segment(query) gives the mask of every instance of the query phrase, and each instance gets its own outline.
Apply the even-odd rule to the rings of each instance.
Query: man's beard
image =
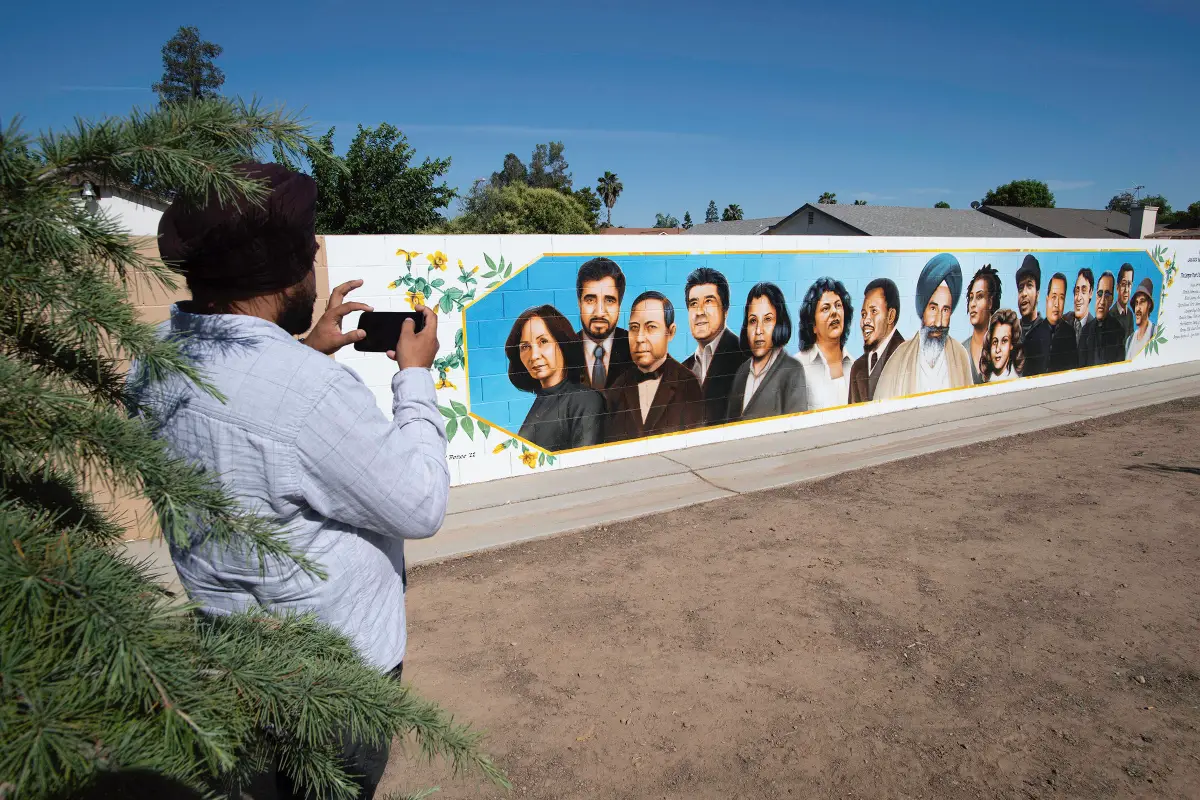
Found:
[[[302,334],[311,328],[314,309],[317,297],[314,289],[305,284],[294,294],[284,294],[284,303],[276,323],[289,334],[294,336]]]
[[[920,346],[921,356],[926,366],[933,367],[943,355],[945,350],[947,337],[949,336],[949,327],[923,326],[920,330]],[[931,336],[935,332],[940,332],[940,337]]]

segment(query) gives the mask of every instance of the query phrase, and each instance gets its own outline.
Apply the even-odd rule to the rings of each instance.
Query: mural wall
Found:
[[[439,402],[446,420],[455,483],[465,483],[771,432],[1079,377],[1200,356],[1200,262],[1181,273],[1179,257],[1199,260],[1194,244],[1126,248],[1014,249],[1030,241],[997,243],[990,249],[965,249],[926,240],[879,250],[880,239],[824,240],[820,249],[733,251],[722,248],[745,239],[622,237],[626,253],[566,252],[571,244],[608,245],[612,239],[545,237],[329,237],[330,281],[364,278],[367,302],[380,310],[405,310],[420,301],[439,308],[442,351],[437,362]],[[379,354],[339,354],[375,391],[386,414],[391,405],[388,382],[393,365]],[[794,237],[774,237],[752,243],[795,244]],[[1171,298],[1177,277],[1185,283],[1183,298]],[[664,252],[687,243],[697,252]]]

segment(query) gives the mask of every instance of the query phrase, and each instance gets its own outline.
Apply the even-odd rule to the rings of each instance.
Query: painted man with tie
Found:
[[[629,338],[633,367],[622,374],[605,392],[608,411],[605,439],[610,442],[627,440],[691,429],[704,426],[705,406],[703,392],[696,376],[668,354],[668,347],[676,332],[674,308],[669,299],[657,291],[645,291],[634,300],[629,317]]]
[[[735,374],[750,354],[741,349],[738,336],[725,327],[729,306],[729,285],[723,274],[712,268],[702,267],[695,270],[688,276],[685,286],[685,295],[691,332],[697,343],[697,350],[683,362],[683,366],[694,374],[701,385],[705,401],[705,425],[714,425],[728,422],[728,399]]]
[[[602,390],[613,385],[623,374],[632,369],[628,332],[617,325],[626,284],[625,276],[617,263],[608,258],[598,257],[585,262],[578,271],[576,285],[581,327],[579,334],[582,338],[586,367],[583,377],[584,384],[596,390]]]
[[[864,352],[852,365],[850,375],[849,404],[870,401],[873,397],[877,383],[887,361],[905,338],[896,330],[898,319],[900,298],[898,288],[892,280],[885,278],[878,278],[871,281],[865,289],[860,324],[863,336]]]

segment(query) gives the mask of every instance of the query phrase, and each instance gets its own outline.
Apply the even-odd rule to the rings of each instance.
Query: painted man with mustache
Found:
[[[962,271],[958,260],[950,254],[942,253],[932,258],[924,267],[918,279],[916,294],[917,311],[923,321],[919,335],[899,346],[885,367],[876,389],[875,399],[885,399],[973,385],[968,353],[963,345],[949,336],[950,320],[962,293]]]
[[[878,381],[889,358],[906,339],[895,329],[898,321],[900,299],[898,288],[894,282],[886,278],[876,278],[866,285],[860,320],[864,352],[853,364],[851,370],[849,403],[867,402],[873,398]]]
[[[841,282],[829,277],[821,277],[816,280],[806,293],[799,314],[800,351],[795,358],[804,366],[808,406],[809,410],[841,406],[848,403],[852,361],[843,349],[850,332],[845,322],[853,312],[850,295]]]

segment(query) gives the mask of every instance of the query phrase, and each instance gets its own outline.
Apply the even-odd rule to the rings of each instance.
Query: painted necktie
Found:
[[[593,388],[598,389],[604,388],[606,380],[606,371],[604,363],[604,347],[601,345],[596,345],[593,352],[594,356],[591,378],[591,384]]]

